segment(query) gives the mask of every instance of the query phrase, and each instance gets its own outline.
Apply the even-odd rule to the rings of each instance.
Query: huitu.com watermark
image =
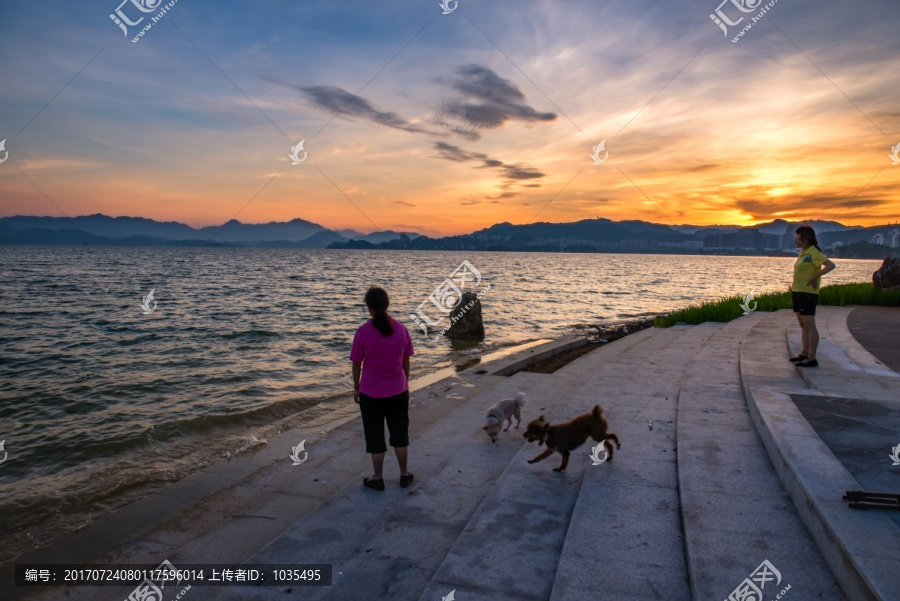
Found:
[[[179,0],[171,0],[163,6],[163,0],[124,0],[113,13],[108,16],[123,31],[123,35],[127,38],[130,34],[129,27],[139,27],[149,13],[157,12],[137,33],[132,39],[132,43],[137,43]],[[132,20],[123,8],[127,5],[131,5],[127,12],[132,16],[138,16],[137,20]],[[145,16],[140,16],[141,12]]]
[[[608,452],[604,447],[603,443],[599,443],[599,444],[592,448],[592,453],[591,451],[590,457],[593,466],[598,466],[605,462],[608,458]]]
[[[770,10],[774,7],[778,0],[771,0],[760,9],[764,0],[724,0],[719,6],[714,13],[709,15],[710,19],[721,29],[726,37],[731,33],[728,27],[738,27],[744,20],[747,14],[758,11],[755,16],[749,17],[750,21],[743,26],[730,41],[736,43]],[[732,16],[739,17],[733,21],[726,13],[723,7],[730,4],[740,12],[729,11]],[[741,12],[745,16],[740,16]]]
[[[289,456],[293,461],[293,466],[299,465],[305,462],[308,457],[308,453],[305,449],[305,444],[306,440],[305,439],[293,448],[292,446],[292,452]],[[302,459],[300,457],[300,452],[304,453]]]
[[[592,146],[593,152],[589,156],[594,160],[593,165],[599,165],[605,162],[608,158],[609,154],[605,148],[606,138],[601,143],[596,146]],[[604,152],[604,155],[601,159],[599,155],[600,152]]]
[[[891,159],[893,165],[900,165],[900,149],[900,143],[899,143],[891,148],[891,153],[889,156]],[[2,145],[0,145],[0,149],[2,149]],[[4,161],[0,161],[1,164]]]
[[[461,303],[464,290],[468,283],[474,281],[476,286],[480,284],[482,277],[480,273],[469,260],[464,260],[457,269],[434,290],[429,297],[418,306],[415,313],[410,315],[413,320],[423,331],[427,337],[430,326],[436,330],[455,307]],[[446,314],[434,321],[425,314],[423,307],[430,301],[439,312]],[[441,333],[442,336],[455,321],[451,320],[450,324],[445,327]],[[486,292],[487,288],[479,293],[478,298]],[[474,304],[470,302],[464,310]]]
[[[7,150],[6,152],[5,146],[6,140],[5,138],[4,140],[0,141],[0,152],[4,152],[2,159],[0,159],[0,164],[5,163],[8,158],[9,154]],[[900,145],[898,145],[898,148],[900,148]]]
[[[143,311],[143,314],[147,315],[155,311],[157,307],[157,303],[154,299],[154,295],[155,289],[152,289],[149,294],[143,297],[142,303],[139,305]],[[152,301],[152,309],[150,304]]]
[[[148,577],[131,592],[125,601],[167,601],[164,596],[164,590],[167,583],[172,584],[179,572],[169,560],[164,560],[156,569],[151,571],[150,574],[153,578]],[[177,594],[169,598],[172,601],[180,601],[187,591],[191,590],[191,585],[187,585]],[[175,583],[176,588],[179,585]]]
[[[305,137],[296,145],[291,147],[291,152],[288,156],[292,161],[292,165],[298,165],[304,162],[309,154],[304,150]],[[302,159],[299,155],[302,150]]]
[[[743,301],[740,305],[744,315],[748,315],[756,310],[757,306],[757,302],[753,300],[755,290],[751,290],[750,293],[743,297]]]
[[[435,336],[433,340],[436,341],[442,336],[446,335],[446,332],[465,315],[466,312],[474,306],[491,287],[489,284],[488,286],[476,295],[476,299],[471,301],[461,308],[458,314],[450,318],[450,323],[441,330],[440,334]]]
[[[777,593],[774,592],[781,583],[782,577],[780,573],[770,561],[765,561],[747,578],[727,597],[725,601],[763,601],[763,592],[767,584],[774,582],[774,586],[770,585],[766,594],[773,594],[776,601],[781,601],[792,586],[788,584]]]

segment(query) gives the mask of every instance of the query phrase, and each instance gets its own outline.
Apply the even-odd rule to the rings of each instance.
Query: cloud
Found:
[[[366,99],[335,86],[315,86],[307,87],[295,86],[302,94],[319,109],[346,118],[355,118],[408,132],[435,135],[444,135],[439,132],[433,132],[414,124],[395,113],[378,110],[373,104]]]
[[[811,206],[816,207],[819,214],[827,216],[831,213],[844,213],[851,212],[855,209],[872,209],[888,203],[885,201],[867,198],[848,199],[844,196],[836,195],[808,194],[768,201],[760,200],[735,200],[734,206],[750,215],[755,220],[769,220],[778,218],[791,219],[805,218],[809,216]]]
[[[466,151],[454,145],[439,141],[434,143],[434,147],[439,151],[438,158],[455,162],[482,162],[477,168],[482,169],[496,169],[502,176],[504,181],[500,188],[507,189],[514,183],[521,180],[542,179],[545,174],[533,168],[519,165],[506,164],[499,160],[493,159],[482,153]],[[499,197],[504,198],[513,196],[517,194],[507,192]],[[539,187],[540,184],[526,184],[530,187]]]
[[[553,112],[539,112],[527,104],[525,96],[514,82],[500,77],[492,70],[481,65],[471,64],[459,68],[454,78],[438,78],[438,82],[450,87],[470,100],[447,100],[443,102],[439,119],[435,120],[436,124],[444,126],[452,132],[470,140],[480,139],[479,129],[497,129],[509,121],[540,122],[555,121],[559,117]]]

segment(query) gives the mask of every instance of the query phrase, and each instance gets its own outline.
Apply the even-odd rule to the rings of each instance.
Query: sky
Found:
[[[198,228],[237,219],[247,224],[303,218],[331,229],[410,231],[433,236],[468,233],[497,223],[568,222],[599,217],[671,224],[752,224],[775,220],[834,219],[854,226],[892,223],[900,219],[900,168],[890,156],[900,150],[900,1],[774,0],[684,0],[534,0],[475,2],[470,0],[362,1],[100,0],[4,0],[0,12],[0,161],[0,215],[76,216],[97,213],[183,222]]]

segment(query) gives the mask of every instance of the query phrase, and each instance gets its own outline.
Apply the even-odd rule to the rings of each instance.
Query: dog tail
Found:
[[[515,400],[517,404],[521,407],[525,406],[527,401],[525,399],[525,393],[521,391],[517,393]]]
[[[603,412],[602,408],[598,405],[595,405],[592,412],[593,416],[599,418],[603,416]]]

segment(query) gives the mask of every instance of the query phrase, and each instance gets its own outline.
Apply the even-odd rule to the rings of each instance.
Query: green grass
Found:
[[[708,321],[719,322],[727,322],[742,316],[743,312],[741,305],[743,298],[739,294],[717,300],[690,306],[655,318],[654,323],[655,327],[669,327],[679,322],[694,325]],[[900,307],[900,290],[883,291],[875,289],[871,283],[853,283],[823,286],[819,293],[818,305],[842,306],[851,305],[886,306]],[[792,308],[790,292],[769,293],[756,296],[750,304],[757,303],[756,310],[766,312]]]

